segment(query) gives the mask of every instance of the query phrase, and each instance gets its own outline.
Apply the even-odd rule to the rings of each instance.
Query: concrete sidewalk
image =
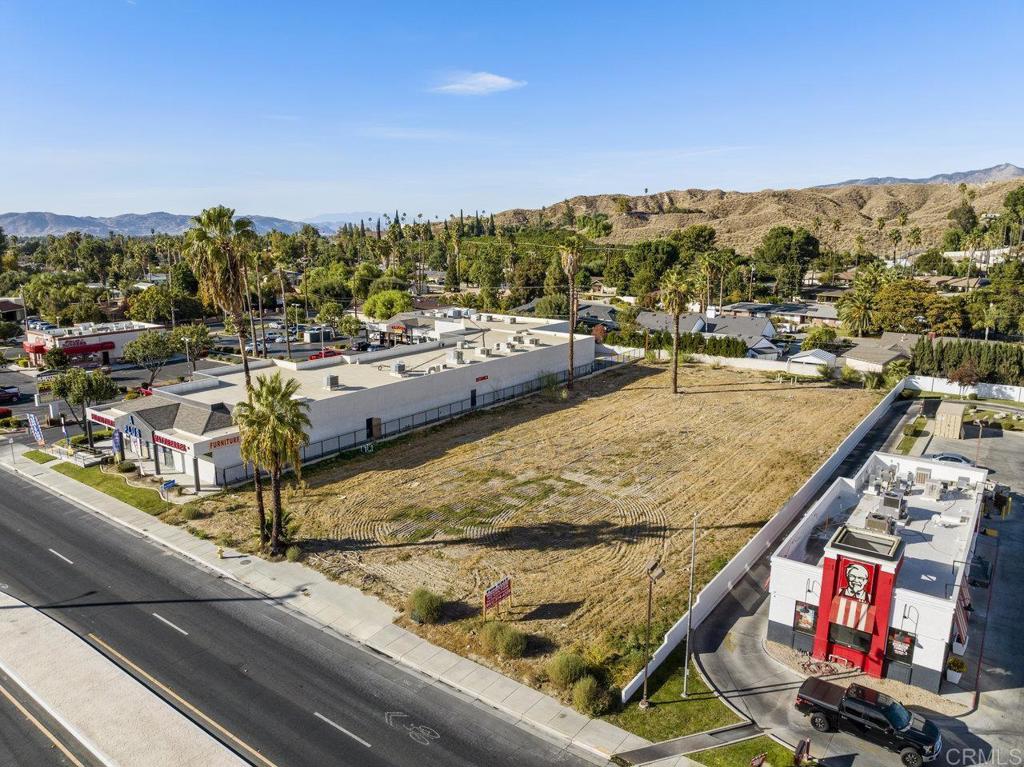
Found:
[[[207,765],[211,767],[243,767],[246,763],[75,634],[35,609],[0,592],[0,668],[99,760],[108,765],[146,765],[150,767],[179,767],[183,765]]]
[[[689,765],[693,760],[683,759],[684,755],[724,746],[761,735],[762,730],[751,722],[742,722],[734,725],[664,741],[631,751],[616,754],[616,762],[628,765],[642,765],[646,767],[653,765]]]
[[[540,731],[559,737],[569,744],[606,760],[616,753],[646,746],[650,742],[603,721],[590,719],[546,695],[490,669],[430,643],[393,623],[398,614],[390,606],[349,586],[335,583],[319,572],[298,563],[273,562],[224,548],[224,558],[219,558],[216,544],[194,537],[183,529],[167,524],[135,508],[22,456],[27,447],[14,445],[15,459],[12,464],[10,449],[0,450],[0,465],[119,524],[133,530],[223,576],[235,580],[312,619],[324,626],[363,644],[415,670],[444,683]]]

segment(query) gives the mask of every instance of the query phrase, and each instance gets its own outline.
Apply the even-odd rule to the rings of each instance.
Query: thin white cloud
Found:
[[[468,134],[452,130],[395,126],[369,126],[360,130],[361,135],[371,138],[380,139],[416,141],[463,141],[469,138]]]
[[[526,85],[526,81],[517,80],[487,72],[461,72],[453,75],[443,84],[432,88],[433,92],[454,95],[483,95],[520,88]]]

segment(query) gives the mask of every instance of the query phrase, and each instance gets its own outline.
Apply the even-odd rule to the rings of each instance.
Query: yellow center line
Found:
[[[268,767],[278,767],[274,763],[204,713],[108,644],[93,633],[86,635],[119,661],[152,684],[237,746]]]
[[[76,767],[85,767],[65,746],[61,741],[15,698],[7,689],[0,685],[0,693],[31,723],[50,740],[51,743],[58,748],[61,753]]]

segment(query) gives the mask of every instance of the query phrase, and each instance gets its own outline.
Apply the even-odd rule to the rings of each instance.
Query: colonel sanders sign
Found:
[[[856,562],[844,561],[841,571],[842,575],[842,586],[839,595],[865,602],[870,601],[870,570],[866,566]]]

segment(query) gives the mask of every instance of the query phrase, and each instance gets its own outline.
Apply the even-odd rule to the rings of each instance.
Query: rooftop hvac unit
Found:
[[[508,319],[509,324],[516,324],[517,322],[517,317],[513,316],[509,316]]]
[[[889,534],[894,534],[895,530],[895,519],[887,514],[877,513],[870,513],[865,522],[865,527],[867,530]]]
[[[521,345],[525,343],[523,335],[513,335],[510,340],[514,343]]]
[[[447,359],[449,364],[459,365],[463,364],[464,358],[462,350],[455,349],[449,352]]]
[[[458,340],[455,348],[462,349],[468,349],[471,345],[469,341],[463,340]]]
[[[476,350],[478,356],[485,357],[490,357],[492,354],[492,350],[487,347],[481,347]]]
[[[924,497],[935,500],[941,500],[943,495],[944,483],[939,480],[928,479],[924,484]]]
[[[541,343],[540,339],[536,337],[530,337],[528,340],[528,344],[535,347],[540,347]]]
[[[392,373],[399,375],[403,375],[406,371],[406,363],[403,361],[396,361],[391,364]]]
[[[489,314],[485,314],[487,315],[482,315],[482,320],[485,322],[493,322],[493,316]]]
[[[440,365],[435,365],[428,367],[427,372],[428,374],[432,374],[439,373],[442,369]]]
[[[338,387],[338,375],[325,375],[324,382],[324,388],[327,390],[332,390]]]
[[[507,341],[506,346],[507,350],[510,352],[514,351],[516,347],[515,343],[511,341]]]

